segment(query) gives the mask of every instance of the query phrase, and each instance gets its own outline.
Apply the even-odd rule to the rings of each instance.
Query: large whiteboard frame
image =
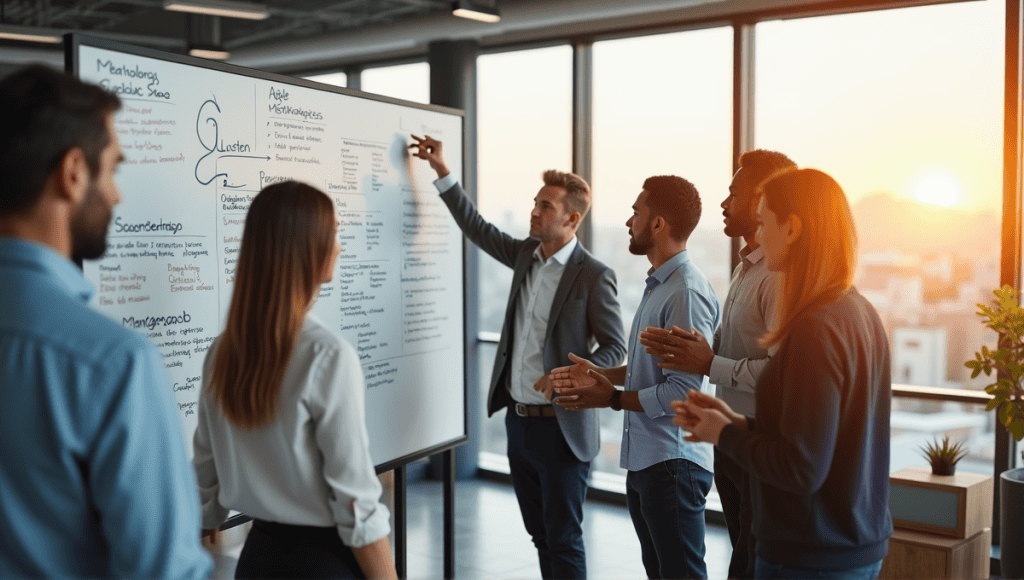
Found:
[[[65,38],[65,65],[69,73],[82,78],[81,48],[88,47],[120,53],[128,56],[159,60],[176,65],[188,66],[288,86],[294,86],[361,99],[458,117],[462,135],[457,159],[460,167],[457,173],[461,173],[461,163],[464,158],[464,145],[466,141],[464,111],[435,105],[427,105],[384,96],[251,69],[220,62],[189,57],[78,34],[67,34]],[[468,441],[468,378],[465,374],[467,356],[466,345],[465,261],[466,257],[465,245],[461,241],[456,245],[460,254],[461,274],[460,302],[461,332],[458,341],[462,350],[462,384],[460,389],[462,410],[462,433],[454,437],[448,437],[433,441],[421,441],[419,446],[413,451],[377,462],[376,469],[380,473],[464,444]],[[371,439],[374,439],[374,425],[385,425],[388,430],[400,429],[402,425],[397,425],[386,418],[377,420],[367,408],[367,424]],[[186,446],[191,450],[191,432],[185,431]],[[452,377],[443,374],[433,380],[440,381]],[[141,195],[136,191],[127,191],[125,195]],[[431,394],[430,386],[421,386]],[[419,381],[425,385],[429,385],[428,381]]]

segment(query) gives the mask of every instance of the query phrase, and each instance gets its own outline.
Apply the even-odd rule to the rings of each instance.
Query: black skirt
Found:
[[[355,579],[366,579],[351,549],[342,543],[335,527],[319,527],[290,525],[254,519],[236,568],[235,578],[249,580],[334,578]]]

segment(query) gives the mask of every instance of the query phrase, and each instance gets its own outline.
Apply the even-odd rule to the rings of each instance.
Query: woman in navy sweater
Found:
[[[676,422],[691,433],[687,440],[710,442],[745,468],[752,482],[757,562],[754,575],[759,578],[877,578],[893,528],[889,511],[889,428],[891,394],[890,353],[885,331],[873,306],[851,285],[855,269],[856,235],[849,205],[839,185],[826,174],[815,169],[790,170],[764,182],[758,211],[760,243],[766,248],[767,268],[781,273],[778,324],[762,339],[765,346],[779,345],[779,349],[760,378],[756,388],[756,420],[734,413],[722,400],[693,390],[688,401],[675,401]]]

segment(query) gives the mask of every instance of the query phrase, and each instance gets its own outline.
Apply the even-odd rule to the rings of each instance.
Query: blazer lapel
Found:
[[[506,309],[506,327],[511,332],[514,322],[514,317],[515,309],[518,303],[518,294],[532,265],[533,253],[539,243],[537,240],[529,240],[536,243],[528,243],[523,245],[523,251],[520,252],[513,274],[509,297]]]

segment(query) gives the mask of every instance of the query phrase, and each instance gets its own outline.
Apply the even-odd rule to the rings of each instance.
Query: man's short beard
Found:
[[[107,232],[112,212],[102,203],[100,191],[95,184],[91,183],[82,204],[72,217],[70,228],[72,247],[71,256],[74,261],[91,260],[102,257],[107,249]]]

